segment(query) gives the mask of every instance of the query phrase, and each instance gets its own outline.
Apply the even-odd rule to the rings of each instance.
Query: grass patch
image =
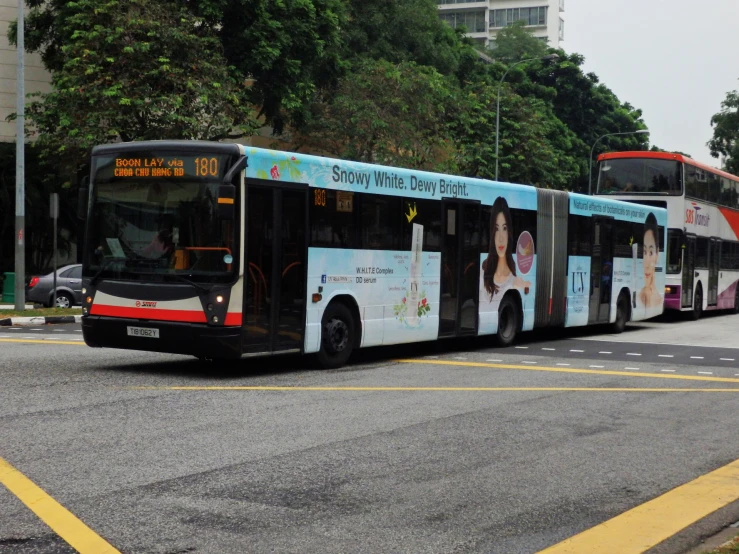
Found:
[[[707,551],[703,554],[739,554],[739,535],[723,546],[713,550]]]
[[[82,311],[81,307],[78,308],[75,307],[71,308],[49,308],[18,310],[4,310],[0,309],[0,319],[11,317],[13,317],[59,316],[81,315]]]

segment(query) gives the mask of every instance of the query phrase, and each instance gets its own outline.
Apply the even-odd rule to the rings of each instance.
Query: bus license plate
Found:
[[[127,326],[127,335],[130,336],[152,338],[159,338],[159,329],[135,327]]]

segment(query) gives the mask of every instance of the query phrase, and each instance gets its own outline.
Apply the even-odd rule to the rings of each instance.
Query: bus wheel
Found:
[[[514,341],[520,326],[520,322],[519,311],[517,306],[510,296],[505,296],[500,303],[498,315],[498,323],[497,340],[500,346],[510,346]]]
[[[694,297],[693,309],[691,313],[691,319],[695,321],[701,318],[702,312],[702,286],[699,284],[696,290]]]
[[[333,302],[326,310],[323,317],[321,329],[321,340],[320,349],[317,355],[320,366],[326,369],[332,369],[340,367],[347,362],[353,350],[355,335],[354,331],[355,327],[354,320],[350,311],[345,305],[339,302]]]
[[[617,303],[617,309],[616,318],[612,326],[612,331],[617,334],[623,333],[624,329],[629,317],[629,300],[628,295],[622,293],[619,296]]]

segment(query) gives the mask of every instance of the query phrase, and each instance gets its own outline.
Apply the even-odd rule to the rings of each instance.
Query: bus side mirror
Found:
[[[229,184],[219,185],[218,204],[218,210],[219,218],[223,220],[233,220],[235,216],[235,197],[236,187]]]
[[[87,204],[89,192],[89,181],[88,177],[84,177],[82,181],[78,192],[77,215],[78,219],[85,220],[87,213]]]

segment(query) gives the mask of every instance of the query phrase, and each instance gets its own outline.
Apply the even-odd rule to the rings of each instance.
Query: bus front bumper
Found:
[[[211,327],[199,324],[118,318],[103,316],[83,316],[82,321],[82,330],[85,343],[90,347],[103,348],[114,348],[191,355],[199,357],[236,359],[241,356],[242,327]]]

